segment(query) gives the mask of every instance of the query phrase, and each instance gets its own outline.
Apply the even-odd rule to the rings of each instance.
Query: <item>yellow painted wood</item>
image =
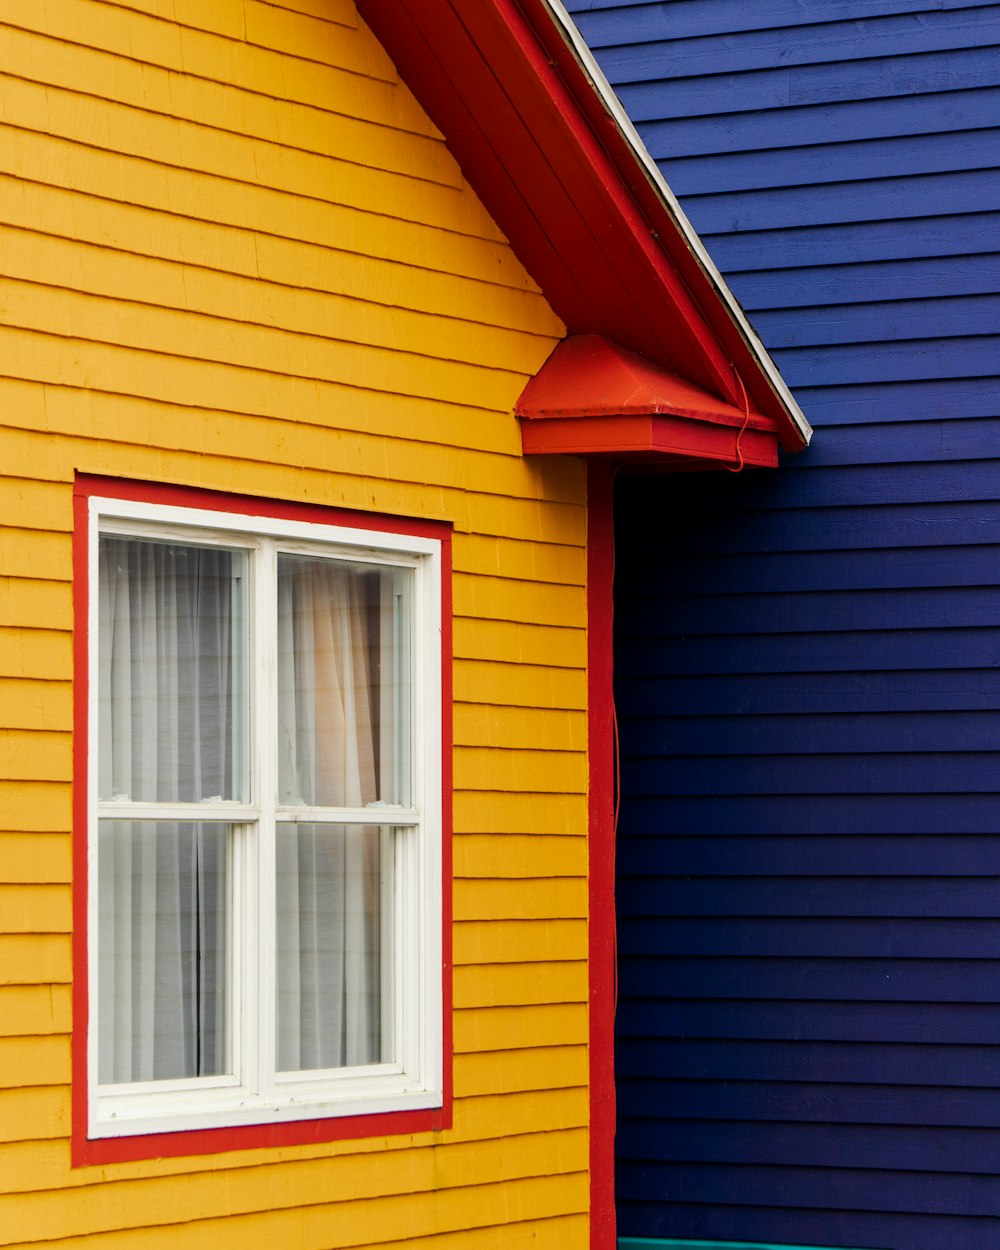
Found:
[[[0,626],[0,677],[36,677],[44,679],[66,678],[70,676],[72,667],[71,640],[69,633],[42,628],[29,629]]]
[[[587,1050],[582,1046],[555,1046],[546,1048],[538,1047],[511,1051],[464,1054],[457,1058],[455,1066],[456,1083],[464,1095],[485,1093],[496,1094],[586,1086],[589,1074]]]
[[[0,1037],[29,1037],[56,1034],[67,1034],[70,1028],[71,1014],[70,992],[67,986],[38,986],[34,987],[0,987]]]
[[[586,762],[579,753],[550,751],[508,750],[469,747],[455,749],[453,753],[455,785],[459,789],[514,790],[519,788],[536,792],[555,792],[563,795],[586,792],[587,782]]]
[[[67,733],[0,729],[0,775],[12,780],[47,780],[70,781],[72,776],[72,736]]]
[[[584,876],[587,871],[587,846],[585,837],[548,836],[539,834],[527,835],[510,834],[501,840],[496,837],[463,833],[454,838],[453,853],[456,875],[464,877],[498,877],[502,878]]]
[[[457,1008],[506,1006],[531,1003],[540,1004],[585,1002],[587,997],[587,968],[584,960],[573,962],[464,966],[456,967],[453,980],[454,1001]]]
[[[578,751],[584,749],[586,736],[586,719],[583,712],[554,709],[487,707],[477,704],[456,703],[453,709],[453,731],[456,744],[467,746],[483,746],[541,748]],[[469,644],[475,639],[477,622],[458,622],[462,627],[461,654],[470,655]],[[0,706],[3,698],[3,687],[0,683]]]
[[[456,879],[453,893],[456,919],[465,920],[566,918],[586,916],[587,891],[585,878],[558,879],[542,878],[511,881],[470,879]]]
[[[0,1088],[11,1088],[68,1084],[70,1077],[70,1049],[69,1038],[64,1036],[29,1037],[0,1037]],[[481,1080],[484,1092],[496,1092],[501,1088],[530,1088],[531,1077],[523,1076],[521,1086],[487,1088],[489,1079],[484,1070]],[[6,1183],[8,1179],[0,1162],[0,1186],[7,1192]],[[571,1063],[571,1052],[565,1055],[567,1064]],[[542,1051],[537,1053],[542,1058],[547,1052]],[[23,1182],[19,1182],[15,1188],[20,1188]]]
[[[518,664],[543,665],[569,669],[582,669],[587,663],[586,632],[582,626],[573,630],[557,626],[548,626],[519,621],[487,620],[474,617],[456,617],[454,632],[458,653],[470,659],[495,659],[499,657]],[[525,709],[532,711],[548,711],[543,709]]]
[[[587,803],[582,797],[535,794],[506,794],[494,792],[467,793],[457,791],[453,800],[455,828],[465,832],[502,834],[506,836],[512,833],[539,833],[585,835],[587,830]]]
[[[0,985],[36,985],[42,983],[70,983],[72,971],[72,956],[69,936],[61,934],[0,934]]]
[[[585,1247],[588,1202],[586,612],[586,477],[580,461],[525,461],[512,404],[564,332],[348,0],[48,0],[44,6],[0,0],[0,61],[7,71],[0,103],[0,247],[7,258],[0,293],[0,935],[0,1244],[119,1247],[334,1246]],[[68,1148],[71,943],[72,482],[79,471],[450,522],[455,529],[455,1099],[453,1128],[442,1132],[70,1169]]]
[[[71,810],[71,791],[69,786],[63,783],[19,781],[13,782],[0,778],[0,829],[26,833],[43,832],[63,832],[70,830]]]
[[[39,621],[45,621],[55,628],[72,628],[72,605],[69,587],[65,584],[28,578],[15,580],[14,576],[0,574],[0,620],[6,626],[20,626],[31,628]],[[0,533],[0,543],[4,536]]]
[[[554,960],[580,960],[587,957],[587,926],[583,920],[546,920],[542,921],[517,921],[459,922],[453,928],[454,964],[489,964]]]
[[[240,1249],[255,1237],[260,1245],[277,1242],[293,1228],[298,1250],[354,1246],[370,1238],[375,1245],[423,1234],[490,1226],[560,1214],[576,1214],[587,1208],[587,1172],[582,1172],[484,1184],[471,1189],[434,1190],[374,1201],[369,1198],[335,1203],[327,1200],[304,1206],[290,1204],[287,1189],[277,1194],[258,1185],[257,1201],[273,1201],[271,1209],[240,1216],[221,1215],[191,1220],[185,1198],[184,1245],[192,1250]],[[70,1217],[60,1220],[63,1235],[45,1243],[49,1247],[82,1246],[84,1234],[102,1234],[112,1221],[129,1232],[115,1236],[116,1245],[127,1249],[177,1247],[177,1199],[161,1221],[155,1224],[139,1198],[123,1193],[113,1208],[104,1203],[87,1222]],[[46,1194],[0,1201],[0,1244],[27,1244],[55,1222],[55,1214],[46,1208]],[[73,1196],[78,1207],[83,1193]],[[380,1173],[369,1166],[368,1173]]]
[[[455,1048],[457,1053],[477,1053],[579,1044],[585,1044],[587,1039],[587,1010],[580,1003],[536,1006],[501,1007],[455,1012]]]
[[[0,889],[0,932],[9,934],[16,933],[46,934],[67,933],[71,930],[71,898],[69,886],[62,884],[1,884]]]
[[[0,883],[67,883],[71,881],[71,841],[68,833],[16,833],[0,832]]]

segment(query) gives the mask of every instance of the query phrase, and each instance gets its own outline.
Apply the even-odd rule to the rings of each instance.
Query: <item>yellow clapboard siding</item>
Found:
[[[481,573],[532,581],[546,582],[582,587],[586,585],[586,554],[581,548],[544,543],[537,543],[530,546],[508,538],[462,535],[455,542],[456,566],[475,569]]]
[[[0,1089],[0,1142],[15,1142],[65,1136],[69,1133],[69,1092],[67,1086]]]
[[[455,1051],[475,1053],[582,1044],[587,1042],[587,1010],[580,1004],[484,1008],[455,1012]]]
[[[324,63],[299,58],[242,40],[243,8],[235,3],[188,6],[192,19],[188,24],[175,19],[172,5],[157,15],[145,0],[129,5],[96,4],[93,0],[48,0],[43,20],[29,16],[32,6],[18,6],[14,0],[4,0],[0,15],[10,25],[63,37],[132,60],[211,81],[225,82],[241,88],[338,112],[382,119],[420,134],[435,135],[435,130],[408,93],[400,93],[393,77],[357,73],[349,55]]]
[[[14,578],[54,579],[65,578],[70,567],[71,551],[69,535],[25,528],[5,527],[0,530],[0,576]]]
[[[484,1093],[494,1094],[586,1086],[589,1073],[589,1059],[585,1046],[559,1046],[461,1055],[455,1059],[455,1085],[464,1095]]]
[[[458,703],[453,708],[453,732],[456,745],[536,748],[549,747],[554,750],[581,751],[585,749],[587,729],[584,712],[521,707],[514,708]],[[456,622],[455,634],[463,633],[461,640],[456,639],[456,650],[466,656],[470,655],[468,642],[476,636],[472,622]],[[0,682],[0,707],[3,699],[3,686]]]
[[[0,832],[0,883],[26,883],[45,884],[68,883],[71,879],[72,846],[69,834],[44,832],[40,833]]]
[[[69,935],[39,934],[24,934],[12,935],[0,933],[0,984],[13,985],[33,985],[43,983],[67,983],[71,980],[72,958]]]
[[[94,390],[134,387],[137,395],[156,387],[168,391],[148,398],[190,408],[173,410],[178,418],[165,427],[161,419],[147,431],[134,422],[123,428],[120,408],[111,408],[93,395],[84,403],[56,391],[47,416],[47,430],[78,437],[84,433],[172,450],[191,447],[203,455],[224,455],[231,463],[235,432],[242,427],[242,439],[268,428],[272,451],[281,450],[283,463],[270,462],[270,468],[296,478],[286,467],[306,466],[347,475],[367,467],[368,477],[401,483],[436,482],[452,489],[515,496],[514,512],[522,503],[515,497],[540,489],[517,454],[492,455],[468,447],[416,442],[368,432],[370,426],[396,420],[422,402],[418,398],[385,394],[382,404],[369,393],[336,384],[290,378],[287,389],[271,374],[247,367],[128,350],[120,346],[74,341],[72,352],[61,341],[31,330],[7,330],[0,334],[0,343],[16,349],[16,369],[29,379],[60,384],[79,375],[81,362],[88,368]],[[283,410],[281,423],[260,418],[279,414],[251,412],[263,392],[288,390],[290,402],[301,398],[316,422],[303,426],[301,412],[272,401]],[[547,474],[555,501],[572,497],[573,472]],[[27,468],[27,443],[12,433],[10,472],[21,473]],[[322,413],[349,412],[354,429],[323,429]],[[264,458],[269,446],[267,442],[246,446],[245,456]],[[156,369],[170,364],[168,386],[157,381]],[[243,414],[228,407],[244,399],[249,407]],[[192,442],[183,442],[186,429],[198,430]],[[211,420],[206,420],[205,408],[218,410]],[[58,449],[65,456],[69,444]],[[467,426],[465,440],[473,439]]]
[[[586,707],[586,674],[580,670],[564,670],[527,664],[501,664],[462,659],[455,664],[454,690],[456,699],[469,702],[474,699],[503,706],[523,706],[562,709],[581,709]]]
[[[207,126],[145,112],[141,115],[115,102],[20,79],[5,79],[5,113],[9,124],[134,158],[146,158],[151,150],[162,163],[243,184],[280,189],[283,193],[333,202],[363,211],[378,212],[385,203],[407,205],[404,216],[446,227],[456,216],[466,195],[464,187],[365,166],[341,157],[302,152],[276,144],[217,131]]]
[[[489,748],[456,748],[453,753],[454,781],[456,788],[467,790],[528,790],[535,793],[554,792],[564,795],[585,793],[587,785],[586,758],[575,752],[500,750]]]
[[[0,884],[0,932],[10,934],[14,933],[47,934],[68,933],[71,929],[71,896],[69,887],[63,884]]]
[[[453,581],[455,615],[531,623],[574,627],[586,616],[586,597],[584,587],[540,582],[516,581],[512,579],[457,573]]]
[[[549,1219],[505,1223],[501,1228],[474,1228],[425,1237],[415,1243],[408,1238],[404,1241],[355,1247],[355,1250],[399,1250],[416,1245],[419,1250],[565,1250],[566,1246],[588,1245],[588,1223],[585,1215]]]
[[[305,337],[288,342],[311,344],[316,338],[360,342],[405,353],[464,360],[486,368],[521,370],[526,353],[546,352],[550,338],[458,317],[447,307],[435,313],[435,321],[430,323],[424,313],[334,291],[323,291],[292,284],[299,275],[291,272],[283,281],[264,281],[257,277],[229,274],[172,260],[154,259],[21,227],[0,226],[0,246],[10,258],[4,267],[8,278],[121,300],[212,318],[221,334],[236,319],[242,329],[252,326],[273,336],[278,332]],[[549,562],[555,574],[560,570],[566,556]],[[309,376],[322,376],[311,369]]]
[[[373,1239],[376,1245],[412,1236],[415,1228],[425,1235],[586,1211],[588,1182],[586,1171],[575,1174],[484,1184],[465,1190],[450,1190],[359,1200],[317,1204],[294,1210],[295,1250],[319,1250],[361,1245]],[[259,1239],[256,1244],[279,1244],[289,1231],[289,1216],[279,1208],[243,1217],[225,1216],[185,1222],[183,1235],[185,1250],[236,1250],[247,1245],[248,1237]],[[176,1202],[167,1218],[170,1222],[151,1226],[148,1213],[123,1201],[112,1209],[106,1204],[96,1230],[103,1231],[110,1216],[125,1226],[113,1243],[122,1250],[177,1247]],[[0,1245],[28,1240],[37,1226],[46,1224],[44,1197],[12,1199],[10,1219],[0,1202]],[[94,1229],[76,1224],[71,1235],[45,1240],[50,1250],[85,1244],[78,1238]],[[265,1200],[271,1195],[265,1190],[258,1195]]]
[[[225,197],[217,177],[192,175],[163,166],[158,179],[149,177],[148,162],[93,151],[54,136],[29,136],[7,127],[0,157],[11,171],[0,175],[6,222],[13,226],[115,248],[126,252],[248,277],[258,276],[258,235],[280,237],[317,247],[316,257],[330,256],[310,274],[302,265],[283,277],[287,283],[298,273],[302,286],[318,289],[334,260],[344,268],[334,273],[358,284],[358,293],[364,292],[364,268],[336,258],[351,255],[370,259],[475,280],[493,297],[495,288],[510,288],[523,298],[501,304],[512,329],[559,333],[559,324],[508,246],[494,239],[459,233],[460,222],[452,228],[357,212],[338,205],[311,200],[297,205],[294,216],[275,219],[268,212],[284,199],[279,191],[233,185]],[[112,195],[116,184],[133,174],[138,185],[127,203]],[[475,308],[477,321],[496,314],[494,297]],[[175,186],[184,208],[201,210],[198,218],[179,215],[173,205]],[[434,298],[433,282],[423,298]],[[27,165],[21,178],[13,169]]]
[[[509,878],[532,877],[585,876],[587,872],[587,846],[585,837],[508,834],[501,839],[494,836],[463,834],[454,837],[453,855],[456,875],[464,877],[490,877]]]
[[[469,793],[457,792],[453,799],[454,826],[457,831],[471,833],[490,833],[506,835],[514,833],[540,833],[585,835],[587,830],[587,802],[582,796],[569,796],[475,792]]]
[[[7,677],[36,677],[46,679],[65,679],[71,675],[72,665],[71,638],[67,632],[38,628],[29,629],[0,626],[0,675]]]
[[[8,73],[31,79],[43,64],[46,81],[66,90],[86,93],[95,81],[105,80],[109,100],[164,116],[173,116],[218,130],[330,156],[347,153],[373,167],[456,186],[461,178],[454,161],[439,138],[399,130],[388,124],[352,117],[245,91],[226,84],[182,75],[112,53],[66,44],[59,39],[0,25],[0,53]]]
[[[587,661],[586,633],[582,627],[568,629],[558,626],[533,624],[519,621],[489,620],[473,617],[457,617],[454,623],[455,650],[466,659],[498,659],[521,664],[550,666],[567,669],[583,669]]]
[[[35,1035],[65,1034],[69,1032],[71,1020],[70,988],[62,986],[38,986],[34,987],[0,987],[0,1037],[27,1037]]]
[[[444,360],[398,349],[386,354],[378,346],[341,340],[333,344],[319,335],[291,334],[265,326],[256,326],[132,302],[125,302],[16,280],[0,279],[0,295],[7,323],[17,328],[181,358],[193,358],[215,364],[365,389],[377,378],[381,390],[414,398],[433,399],[501,412],[511,407],[527,378],[508,370]],[[539,365],[545,357],[546,345],[539,345]]]
[[[71,501],[68,492],[56,484],[39,481],[35,478],[16,478],[0,476],[0,526],[45,532],[61,530],[69,532],[72,526]],[[0,569],[8,568],[7,562],[16,555],[10,545],[0,537],[0,560],[4,561]],[[33,569],[32,575],[37,576],[37,569]],[[19,543],[25,540],[19,536]],[[30,388],[36,391],[41,388]]]
[[[56,1036],[0,1037],[0,1087],[10,1088],[64,1084],[70,1080],[70,1043],[67,1037]],[[498,1092],[489,1087],[489,1078],[484,1069],[481,1079],[482,1092]],[[9,1181],[0,1162],[0,1183],[5,1191]],[[527,1075],[521,1085],[512,1088],[530,1088]],[[548,1052],[539,1052],[540,1057]]]
[[[0,144],[1,247],[4,251],[0,464],[0,642],[0,1087],[0,1243],[131,1247],[392,1246],[584,1248],[588,1205],[586,623],[586,482],[583,462],[559,458],[525,461],[512,404],[564,332],[348,0],[48,0],[43,7],[0,0],[0,60],[7,70]],[[68,1149],[71,940],[72,482],[82,472],[447,521],[454,526],[456,688],[455,901],[455,1105],[451,1130],[71,1169]]]
[[[581,920],[459,922],[453,926],[454,965],[543,961],[552,960],[578,960],[586,958],[588,937],[586,921]]]
[[[344,471],[344,464],[329,469],[239,460],[221,450],[214,456],[196,452],[172,452],[153,447],[63,437],[59,442],[32,432],[3,431],[5,448],[23,470],[34,462],[40,474],[71,478],[73,469],[162,482],[181,482],[191,486],[322,505],[416,517],[447,518],[457,527],[496,532],[519,530],[525,539],[556,530],[568,540],[583,527],[583,511],[575,504],[551,500],[541,512],[535,499],[476,496],[457,487],[439,487],[373,478],[370,473]],[[200,414],[214,441],[214,423]],[[356,454],[351,457],[351,469],[362,460]],[[272,446],[282,441],[277,435],[272,435]]]
[[[73,622],[71,594],[68,586],[64,583],[10,577],[0,574],[0,621],[5,625],[31,627],[41,619],[56,628],[71,629]],[[0,544],[5,536],[0,532]]]
[[[587,892],[585,879],[548,879],[486,880],[465,878],[456,880],[454,887],[454,912],[456,920],[531,919],[577,917],[586,917]]]
[[[47,782],[9,781],[0,778],[0,828],[17,832],[63,832],[69,830],[71,815],[71,789],[67,784]]]
[[[43,780],[70,781],[72,774],[72,739],[70,734],[56,732],[0,729],[0,774],[9,780]]]
[[[382,1196],[444,1195],[461,1189],[470,1173],[490,1174],[516,1191],[517,1182],[553,1173],[553,1162],[560,1162],[566,1174],[585,1168],[586,1135],[579,1132],[579,1090],[476,1099],[480,1108],[502,1108],[511,1127],[502,1144],[491,1140],[441,1147],[433,1152],[410,1150],[384,1154],[375,1168],[363,1156],[304,1162],[295,1166],[295,1189],[281,1183],[280,1168],[233,1169],[223,1190],[210,1174],[190,1175],[185,1179],[184,1202],[186,1220],[243,1215],[330,1202],[332,1194],[351,1194],[351,1200],[334,1203],[338,1211],[364,1200]],[[89,1230],[97,1233],[116,1226],[116,1215],[101,1187],[89,1186],[0,1197],[0,1239],[29,1239],[45,1230],[56,1237]],[[165,1224],[176,1217],[176,1188],[172,1181],[155,1178],[123,1182],[117,1187],[115,1206],[150,1225]],[[37,1121],[39,1135],[65,1117],[66,1099],[59,1090],[0,1091],[0,1134],[6,1132],[8,1102],[13,1116],[18,1106],[26,1127],[28,1115]],[[530,1132],[531,1099],[544,1114],[546,1099],[559,1103],[559,1123],[548,1133]]]
[[[587,967],[585,961],[576,962],[468,966],[456,967],[454,974],[454,999],[456,1008],[508,1006],[584,1002],[587,998]]]

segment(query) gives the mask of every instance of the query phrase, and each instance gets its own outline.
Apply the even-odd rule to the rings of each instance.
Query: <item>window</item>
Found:
[[[87,704],[87,1137],[97,1140],[440,1109],[444,1096],[442,897],[442,538],[334,523],[316,509],[285,517],[165,503],[153,487],[149,499],[101,494],[98,483],[85,492],[88,605]]]

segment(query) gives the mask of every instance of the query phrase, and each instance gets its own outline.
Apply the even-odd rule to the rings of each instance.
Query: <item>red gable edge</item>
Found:
[[[774,419],[782,447],[795,451],[808,443],[809,428],[717,275],[669,194],[643,159],[626,121],[616,116],[597,68],[571,39],[569,21],[556,0],[359,0],[358,8],[445,139],[469,181],[572,335],[601,335],[731,405]]]

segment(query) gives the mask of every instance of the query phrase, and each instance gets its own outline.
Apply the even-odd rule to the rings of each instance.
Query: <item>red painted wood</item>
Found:
[[[416,15],[413,0],[362,0],[359,9],[394,59],[406,80],[446,137],[467,176],[558,313],[574,333],[601,333],[691,378],[702,387],[737,403],[739,387],[732,361],[737,359],[761,410],[789,424],[780,403],[754,361],[684,239],[606,112],[595,121],[595,92],[543,5],[518,6],[507,0],[422,0]],[[682,256],[686,271],[682,274],[672,252]],[[620,170],[627,157],[628,179]],[[722,331],[733,341],[721,344]]]
[[[778,448],[775,434],[750,428],[701,422],[681,418],[650,415],[646,416],[562,418],[534,420],[521,425],[524,454],[560,454],[610,456],[620,463],[696,467],[777,467]]]
[[[74,825],[72,1107],[71,1157],[73,1167],[158,1157],[176,1157],[243,1149],[436,1131],[451,1127],[453,1090],[452,889],[452,650],[451,524],[433,520],[404,518],[308,504],[213,492],[179,486],[79,474],[74,487],[74,770],[73,819]],[[87,1136],[88,1106],[87,1036],[88,1032],[88,943],[87,920],[88,844],[88,537],[89,500],[94,496],[335,525],[363,527],[378,532],[402,533],[439,540],[442,554],[442,892],[443,1105],[439,1109],[358,1116],[331,1117],[278,1125],[250,1125],[233,1128],[160,1133],[123,1138],[90,1140]]]
[[[609,465],[591,462],[588,471],[588,708],[589,790],[589,1032],[590,1094],[591,1250],[614,1250],[616,1239],[614,1180],[614,1146],[616,1122],[616,1100],[614,1070],[614,1023],[617,992],[615,890],[615,771],[616,741],[613,694],[613,590],[614,574],[613,487],[614,472]]]

